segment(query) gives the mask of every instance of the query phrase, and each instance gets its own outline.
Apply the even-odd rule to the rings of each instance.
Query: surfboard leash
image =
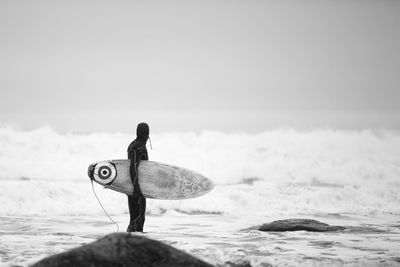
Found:
[[[94,188],[93,179],[90,179],[93,193],[94,193],[94,195],[104,212],[106,216],[110,219],[111,222],[115,224],[117,228],[117,232],[119,232],[119,226],[111,217],[107,212],[103,206],[96,193]]]

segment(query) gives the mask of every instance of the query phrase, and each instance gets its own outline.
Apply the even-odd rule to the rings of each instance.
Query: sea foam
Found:
[[[291,129],[278,129],[256,134],[214,132],[216,131],[156,133],[151,135],[153,149],[148,148],[151,160],[180,166],[200,172],[214,181],[216,187],[211,193],[196,199],[177,201],[148,200],[148,213],[160,214],[169,210],[185,213],[237,214],[241,216],[252,214],[263,216],[274,214],[315,213],[353,213],[400,212],[400,134],[392,131],[373,132],[368,130],[360,131],[331,130],[325,129],[302,131]],[[0,182],[0,215],[25,214],[96,214],[102,212],[95,200],[87,173],[88,164],[101,160],[126,158],[126,149],[134,136],[123,133],[59,133],[47,127],[22,132],[3,125],[0,129]],[[95,190],[111,214],[127,213],[126,196],[95,185]]]

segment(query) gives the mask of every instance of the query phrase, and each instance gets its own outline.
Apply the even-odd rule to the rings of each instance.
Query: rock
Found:
[[[227,267],[252,267],[250,263],[249,262],[235,263],[228,261],[229,262],[224,262],[226,263],[222,266]]]
[[[270,223],[264,224],[257,230],[264,231],[273,231],[277,232],[288,231],[300,231],[302,230],[307,231],[320,232],[339,231],[347,228],[340,226],[331,226],[327,224],[315,220],[309,219],[288,219],[284,220],[278,220]]]
[[[210,267],[211,265],[175,248],[161,242],[150,239],[139,235],[127,233],[113,233],[93,242],[71,250],[45,258],[31,266],[34,267],[61,267],[74,266],[78,267],[89,266],[103,267],[144,266],[166,266],[177,266]]]

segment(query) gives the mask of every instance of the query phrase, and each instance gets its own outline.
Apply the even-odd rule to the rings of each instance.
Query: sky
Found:
[[[47,125],[61,131],[134,131],[138,122],[147,121],[155,131],[188,131],[211,130],[257,132],[276,127],[286,126],[298,128],[319,127],[344,128],[400,128],[400,52],[400,1],[342,0],[270,1],[243,0],[161,1],[87,1],[1,0],[0,8],[0,124],[30,129]]]

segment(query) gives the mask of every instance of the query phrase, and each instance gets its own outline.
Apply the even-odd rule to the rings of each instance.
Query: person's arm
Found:
[[[132,155],[130,168],[131,168],[130,172],[133,185],[133,195],[134,197],[138,197],[141,196],[141,192],[138,181],[138,169],[137,169],[140,162],[140,153],[135,149],[134,149]]]

